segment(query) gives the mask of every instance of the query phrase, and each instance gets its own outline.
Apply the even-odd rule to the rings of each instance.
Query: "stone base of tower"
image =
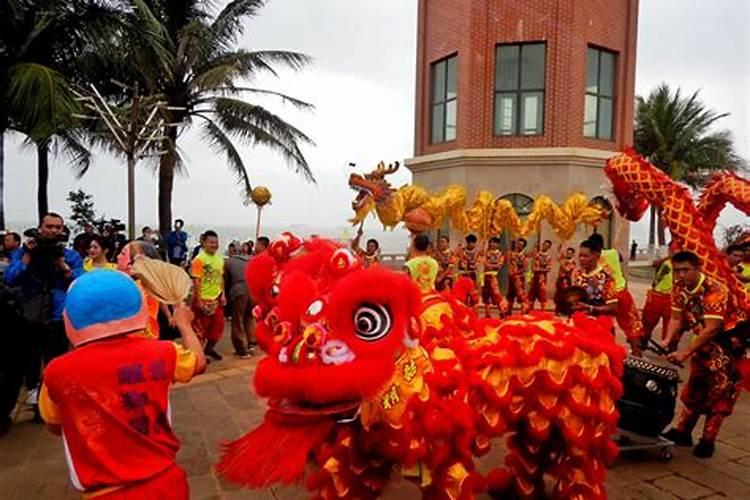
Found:
[[[438,192],[453,183],[466,186],[469,206],[478,191],[487,190],[499,197],[515,195],[514,199],[530,198],[535,199],[540,195],[547,195],[556,203],[562,203],[566,197],[575,192],[582,192],[590,199],[599,196],[611,199],[609,182],[603,172],[604,162],[616,152],[581,148],[535,148],[531,149],[474,149],[456,150],[416,157],[406,161],[406,165],[413,174],[413,183],[423,186],[431,193]],[[627,262],[629,243],[629,222],[614,214],[612,220],[598,228],[608,242],[616,246]],[[544,222],[541,231],[542,238],[553,240],[556,249],[558,241],[550,227]],[[568,243],[575,246],[594,229],[581,227],[573,240]],[[450,230],[452,242],[457,242],[461,235]],[[536,243],[536,237],[532,237],[530,243]]]

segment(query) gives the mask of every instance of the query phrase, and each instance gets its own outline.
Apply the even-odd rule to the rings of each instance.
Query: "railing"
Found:
[[[406,254],[400,253],[389,253],[387,254],[381,254],[380,259],[381,264],[385,266],[395,270],[399,270],[403,269],[406,261]]]

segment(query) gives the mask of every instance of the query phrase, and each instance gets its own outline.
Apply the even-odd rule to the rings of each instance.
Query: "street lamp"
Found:
[[[77,100],[91,115],[74,115],[77,119],[100,120],[105,124],[102,134],[108,137],[113,148],[124,156],[127,161],[128,234],[129,239],[135,239],[135,168],[138,161],[146,157],[163,155],[169,151],[155,148],[166,139],[161,132],[167,127],[177,127],[180,123],[167,123],[163,117],[165,110],[183,110],[183,108],[172,107],[156,96],[142,96],[139,92],[139,85],[128,86],[119,82],[112,81],[131,93],[131,99],[126,106],[114,106],[107,102],[93,84],[90,85],[90,93],[73,90]]]

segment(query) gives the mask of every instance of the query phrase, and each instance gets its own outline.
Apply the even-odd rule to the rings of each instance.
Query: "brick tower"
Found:
[[[406,162],[416,182],[434,192],[450,184],[465,184],[471,200],[476,191],[483,188],[512,201],[521,215],[530,208],[530,200],[544,193],[558,203],[573,192],[582,191],[591,198],[608,195],[607,182],[601,170],[607,157],[632,143],[638,0],[419,0],[417,59],[415,157]],[[624,250],[628,242],[627,225],[613,219],[598,230]],[[543,237],[552,237],[552,231],[543,227]]]

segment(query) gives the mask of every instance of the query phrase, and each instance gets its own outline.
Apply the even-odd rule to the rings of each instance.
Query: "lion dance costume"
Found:
[[[609,321],[577,317],[568,322],[543,313],[503,320],[478,318],[474,311],[449,296],[423,298],[407,276],[380,267],[364,269],[359,259],[333,242],[319,239],[302,242],[288,233],[248,266],[249,287],[257,303],[258,337],[269,355],[259,363],[253,382],[257,393],[268,400],[269,407],[262,424],[226,447],[217,471],[227,480],[251,488],[264,488],[276,483],[293,483],[303,478],[308,460],[316,466],[306,477],[306,487],[319,498],[376,498],[395,470],[418,486],[426,498],[468,499],[484,489],[529,499],[545,495],[544,475],[553,476],[555,498],[603,499],[606,465],[618,452],[610,439],[618,419],[615,403],[621,392],[620,378],[624,351],[612,342]],[[476,470],[475,459],[489,450],[494,439],[510,431],[505,465],[483,475]]]

